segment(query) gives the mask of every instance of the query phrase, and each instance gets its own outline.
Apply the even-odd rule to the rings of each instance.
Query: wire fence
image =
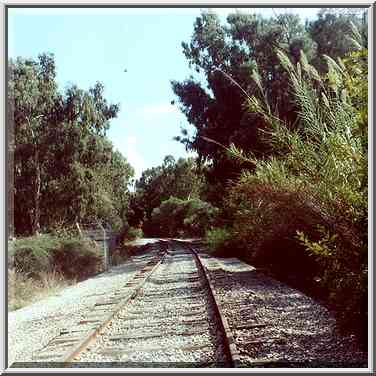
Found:
[[[104,270],[108,270],[111,265],[111,254],[116,246],[116,241],[117,233],[114,232],[109,224],[103,222],[97,221],[99,222],[81,223],[76,223],[77,228],[81,236],[84,238],[94,241],[97,245],[101,252],[103,259],[103,264]]]

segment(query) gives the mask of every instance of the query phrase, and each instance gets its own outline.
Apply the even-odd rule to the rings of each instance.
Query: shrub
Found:
[[[159,207],[153,209],[151,220],[151,224],[157,236],[169,237],[173,237],[178,235],[179,230],[183,230],[184,219],[187,212],[186,201],[175,197],[171,197],[167,200],[163,201]]]
[[[144,237],[143,236],[143,232],[141,228],[129,227],[129,228],[126,235],[126,239],[131,240],[132,240]]]
[[[328,294],[327,301],[337,313],[337,316],[343,328],[354,328],[360,332],[360,334],[366,338],[367,330],[367,284],[368,280],[367,275],[367,248],[364,244],[355,248],[344,244],[338,240],[338,234],[333,234],[326,228],[322,226],[318,226],[318,230],[321,235],[320,239],[315,241],[311,239],[304,232],[297,232],[297,238],[318,262],[319,270],[318,274],[320,277],[318,281]]]
[[[118,236],[116,241],[118,246],[122,247],[125,242],[139,238],[143,238],[143,232],[141,228],[138,228],[130,226],[129,225],[128,223],[124,223],[122,228]]]
[[[40,279],[40,273],[50,273],[56,271],[68,278],[76,278],[81,279],[93,274],[98,270],[100,259],[99,253],[96,251],[96,247],[94,243],[78,238],[62,238],[56,237],[46,234],[16,240],[14,245],[13,258],[13,265],[16,272],[22,273],[27,277],[31,277],[35,279]]]
[[[353,54],[348,62],[336,61],[327,56],[328,73],[322,78],[302,53],[299,64],[294,65],[283,52],[279,51],[278,55],[282,66],[289,75],[292,96],[299,112],[299,123],[295,126],[286,123],[273,113],[255,70],[253,77],[262,94],[262,99],[248,98],[249,109],[263,118],[266,124],[263,133],[265,142],[269,143],[274,156],[260,161],[252,155],[246,156],[233,145],[227,149],[229,153],[239,159],[254,164],[254,173],[244,172],[229,190],[225,205],[232,222],[231,232],[232,241],[239,248],[247,249],[249,260],[267,266],[284,278],[295,274],[300,286],[312,285],[313,277],[318,281],[323,298],[330,306],[335,308],[341,324],[355,328],[361,325],[366,335],[367,311],[367,191],[367,135],[366,128],[367,110],[366,106],[367,96],[365,81],[367,77],[366,50],[358,54]],[[356,70],[362,79],[355,75]]]
[[[352,67],[347,66],[341,61],[336,62],[327,56],[328,73],[324,78],[320,77],[302,54],[299,66],[294,66],[281,51],[279,55],[282,64],[289,74],[293,96],[300,111],[300,127],[294,132],[288,126],[271,113],[267,103],[262,104],[253,98],[250,102],[251,108],[263,116],[269,125],[268,138],[277,155],[276,160],[260,161],[256,168],[255,181],[273,187],[295,192],[306,192],[305,198],[299,195],[291,203],[291,222],[296,215],[300,221],[306,217],[301,210],[296,211],[297,200],[308,203],[307,213],[314,212],[316,220],[312,222],[304,230],[294,225],[300,243],[315,261],[321,287],[326,293],[326,301],[335,309],[343,327],[351,326],[357,329],[366,322],[367,280],[367,157],[365,123],[367,118],[366,91],[361,89],[357,95],[352,94],[356,80],[352,79]],[[363,52],[357,61],[352,60],[363,79],[367,79],[367,67],[362,58],[368,54]],[[274,208],[268,216],[271,219],[280,215]],[[293,234],[287,236],[292,240]]]
[[[216,222],[216,218],[220,210],[209,203],[196,198],[195,199],[186,200],[187,210],[183,223],[183,227],[184,227],[182,232],[188,236],[199,237],[204,236],[206,231],[214,226]]]
[[[317,223],[321,223],[323,220],[312,198],[307,192],[298,192],[258,183],[251,174],[244,174],[230,190],[225,203],[232,216],[231,241],[231,256],[237,249],[237,256],[244,258],[258,266],[267,267],[278,277],[288,278],[292,281],[297,278],[302,282],[307,282],[314,277],[316,268],[314,260],[295,237],[297,230],[308,231],[315,238],[315,233],[311,231]]]
[[[79,239],[62,239],[59,247],[53,251],[52,262],[53,269],[70,279],[75,278],[80,279],[84,279],[98,272],[102,261],[102,259],[96,247],[96,245],[91,242],[85,240]]]
[[[229,229],[223,228],[215,228],[209,229],[206,233],[205,238],[205,242],[209,249],[213,251],[217,255],[221,255],[228,252],[230,248],[230,242],[232,238],[232,235]]]
[[[18,239],[14,242],[13,261],[13,265],[17,272],[25,274],[30,277],[36,277],[41,272],[51,272],[51,251],[59,247],[59,240],[49,235],[40,235],[36,236]]]
[[[214,223],[218,209],[214,207],[210,204],[197,198],[181,199],[175,197],[171,197],[167,200],[163,201],[161,205],[153,210],[150,226],[153,230],[155,235],[169,237],[195,237],[204,236],[206,229],[210,228]]]

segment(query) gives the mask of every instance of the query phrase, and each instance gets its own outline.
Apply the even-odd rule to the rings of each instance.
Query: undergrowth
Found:
[[[61,275],[55,272],[47,273],[46,272],[38,273],[38,277],[37,279],[29,277],[22,273],[17,272],[13,269],[8,269],[8,307],[10,311],[13,311],[52,295],[56,294],[64,288],[75,282],[74,280],[67,280]]]
[[[102,260],[99,251],[94,242],[89,241],[79,238],[44,234],[15,240],[10,248],[8,263],[8,289],[9,309],[11,310],[20,308],[44,297],[53,294],[60,289],[76,281],[80,281],[93,275],[100,271],[102,267]]]

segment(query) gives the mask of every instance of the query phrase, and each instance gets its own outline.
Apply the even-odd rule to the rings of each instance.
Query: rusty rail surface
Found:
[[[219,298],[216,293],[210,276],[207,270],[203,264],[196,250],[187,243],[179,242],[179,244],[183,244],[185,246],[191,251],[195,258],[206,280],[207,284],[209,288],[209,293],[214,303],[214,308],[217,314],[219,321],[220,326],[223,333],[224,345],[227,353],[230,359],[230,367],[238,367],[240,363],[239,354],[237,350],[234,338],[229,326],[226,318],[221,308]]]
[[[103,306],[112,306],[109,313],[100,317],[100,320],[91,317],[86,320],[80,321],[78,324],[94,322],[100,322],[94,328],[87,330],[62,331],[59,336],[51,341],[42,349],[33,356],[33,360],[40,361],[44,359],[47,362],[66,364],[73,361],[75,357],[87,347],[113,319],[116,315],[129,301],[135,297],[153,273],[163,261],[167,253],[165,250],[161,256],[159,253],[159,261],[155,262],[155,258],[151,260],[127,282],[124,287],[135,287],[129,291],[125,291],[125,295],[119,298],[115,297],[102,301],[97,302],[93,308]],[[49,348],[66,343],[70,345],[67,351],[55,353],[46,351]],[[83,338],[79,334],[83,332]],[[73,336],[69,337],[70,333]]]
[[[163,254],[156,263],[155,257],[150,261],[126,283],[123,289],[127,287],[134,287],[133,289],[126,291],[124,295],[119,298],[115,296],[96,303],[95,306],[97,315],[93,317],[91,315],[84,323],[86,324],[91,322],[97,323],[94,328],[90,328],[85,331],[68,330],[48,343],[46,347],[37,353],[33,360],[50,362],[62,364],[66,367],[78,357],[103,331],[114,318],[119,311],[131,300],[135,298],[156,269],[160,266],[168,253],[168,249],[167,244],[171,245],[175,244],[180,246],[192,254],[197,268],[203,278],[213,309],[214,316],[221,334],[220,337],[220,342],[222,346],[222,351],[225,356],[227,366],[232,368],[238,366],[239,359],[234,339],[230,330],[225,316],[222,311],[211,280],[209,275],[201,260],[197,253],[189,244],[175,240],[170,240],[160,245],[159,255]],[[61,343],[64,349],[64,342],[68,347],[64,352],[58,348],[58,353],[53,353],[54,345],[58,347]],[[101,307],[105,307],[105,314],[99,315]],[[118,292],[121,296],[122,291]]]

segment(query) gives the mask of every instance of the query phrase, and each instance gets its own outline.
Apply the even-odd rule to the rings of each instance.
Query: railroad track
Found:
[[[365,363],[362,353],[354,354],[351,349],[358,351],[350,339],[342,343],[331,328],[333,324],[327,312],[315,302],[300,292],[269,277],[262,272],[252,267],[247,268],[238,261],[220,260],[201,252],[197,254],[203,264],[214,295],[230,339],[233,362],[236,367],[256,368],[347,367],[365,367]],[[328,356],[327,349],[332,348],[338,350],[342,345],[342,350],[333,352]],[[350,347],[346,351],[343,347],[345,343]],[[342,358],[337,361],[338,351]]]
[[[169,242],[167,249],[162,250],[157,257],[151,259],[143,269],[122,288],[104,299],[98,301],[86,318],[73,327],[63,331],[32,357],[35,362],[58,366],[88,366],[97,367],[101,364],[115,366],[191,367],[235,367],[237,361],[233,338],[213,292],[210,281],[198,256],[191,248],[178,242]]]
[[[280,336],[273,336],[269,330],[271,326],[260,320],[255,314],[255,304],[264,306],[267,304],[262,297],[250,291],[245,296],[232,299],[227,297],[225,301],[219,292],[222,287],[231,285],[228,273],[224,271],[219,262],[214,259],[208,258],[206,254],[208,261],[203,267],[220,311],[220,314],[225,325],[225,329],[231,350],[233,362],[236,367],[290,367],[294,364],[277,355],[285,352],[281,349],[286,343],[286,339]],[[261,356],[267,352],[276,354],[273,356]],[[191,248],[198,258],[203,256]],[[246,276],[243,278],[247,279],[250,277]],[[259,274],[254,271],[253,274]]]

